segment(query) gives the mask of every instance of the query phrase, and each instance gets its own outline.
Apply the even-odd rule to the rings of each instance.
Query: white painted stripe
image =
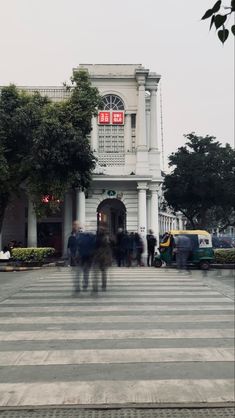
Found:
[[[234,383],[232,379],[202,379],[194,380],[190,379],[180,380],[175,379],[171,380],[147,380],[111,381],[97,381],[89,382],[79,381],[51,383],[40,382],[38,383],[8,383],[0,384],[0,406],[22,406],[57,405],[96,405],[142,403],[178,403],[213,402],[217,403],[222,402],[230,402],[234,401]]]
[[[0,366],[43,366],[69,364],[101,364],[124,363],[145,363],[168,362],[186,362],[191,361],[195,362],[214,361],[233,362],[234,358],[234,348],[162,348],[156,349],[152,348],[144,349],[140,348],[138,349],[130,349],[112,350],[108,349],[98,350],[80,350],[26,351],[16,351],[0,352]]]
[[[162,296],[205,296],[203,295],[210,296],[222,296],[218,291],[214,291],[206,290],[202,292],[186,291],[149,291],[151,292],[141,291],[137,292],[134,290],[129,294],[120,290],[121,291],[115,291],[115,293],[112,293],[112,296],[127,296],[131,298],[134,296],[138,297],[153,296],[151,295]],[[63,297],[67,298],[67,297],[71,296],[71,292],[72,288],[71,287],[70,291],[65,292],[67,291],[57,292],[55,288],[54,291],[49,292],[41,292],[41,291],[30,293],[32,292],[20,292],[19,294],[22,298],[29,297],[39,297],[41,298],[46,297],[53,296],[53,298],[59,297]],[[113,291],[110,288],[109,291]],[[150,298],[147,299],[150,300]]]
[[[181,323],[179,322],[188,323],[197,323],[210,322],[214,323],[229,322],[234,322],[234,315],[186,315],[188,316],[177,314],[179,315],[154,315],[148,316],[139,314],[141,315],[137,315],[97,316],[86,316],[82,317],[77,315],[78,316],[39,316],[33,317],[17,316],[9,318],[7,315],[6,317],[0,316],[0,324],[46,324],[50,323],[59,324],[90,323],[136,323],[136,322],[140,323],[145,322],[152,323]]]
[[[147,304],[142,307],[139,305],[133,305],[125,304],[117,306],[113,306],[109,305],[105,306],[65,306],[34,306],[12,307],[6,307],[2,304],[0,307],[0,312],[8,313],[27,312],[67,312],[112,312],[135,311],[185,311],[189,312],[198,311],[217,311],[217,312],[229,310],[234,310],[234,304],[228,304],[221,306],[216,305],[218,304],[213,305],[197,304],[199,305],[181,306],[174,306],[170,304],[162,305],[151,306]]]
[[[207,297],[203,298],[199,297],[198,298],[192,297],[194,298],[187,297],[183,298],[171,297],[172,298],[164,297],[165,298],[157,297],[154,298],[148,297],[139,298],[135,297],[130,297],[128,302],[140,302],[148,304],[149,302],[156,303],[172,303],[176,302],[187,303],[191,302],[198,303],[229,303],[233,306],[230,299],[226,297]],[[19,304],[28,305],[37,305],[43,303],[48,303],[48,305],[56,303],[70,303],[75,300],[72,297],[60,299],[46,296],[48,297],[33,300],[29,298],[25,299],[24,298],[6,299],[2,301],[2,305],[6,304],[9,305]],[[79,304],[86,304],[91,302],[95,305],[105,303],[103,302],[116,303],[121,303],[126,302],[126,299],[111,297],[106,297],[100,294],[98,299],[94,299],[94,297],[79,295],[76,299]]]
[[[26,341],[30,340],[34,341],[41,340],[72,340],[81,339],[85,340],[96,339],[126,339],[135,338],[139,339],[146,338],[162,338],[166,339],[173,338],[233,338],[234,334],[234,330],[232,326],[231,328],[219,329],[202,329],[198,330],[184,329],[179,329],[167,330],[161,329],[139,330],[75,330],[39,331],[5,331],[0,332],[0,341],[20,341],[24,340]]]
[[[165,348],[153,349],[149,348],[147,349],[118,349],[76,350],[30,351],[18,351],[0,352],[0,366],[18,366],[41,365],[45,366],[50,365],[56,365],[99,364],[136,363],[177,362],[226,362],[233,362],[234,358],[234,348]]]
[[[142,291],[149,290],[147,291],[155,290],[153,291],[160,290],[180,290],[185,291],[190,290],[197,291],[195,290],[202,291],[207,291],[209,288],[206,286],[192,286],[191,284],[187,285],[169,286],[164,285],[164,286],[160,285],[159,287],[158,285],[152,286],[141,286],[143,287],[138,286],[122,284],[123,285],[116,285],[110,284],[109,286],[109,290],[114,290],[115,292],[120,289],[124,291],[124,289],[126,293],[131,292],[132,292],[134,288],[135,291]],[[48,291],[63,290],[70,290],[72,282],[71,283],[71,284],[51,286],[50,284],[37,284],[29,286],[26,287],[27,291],[42,290]]]

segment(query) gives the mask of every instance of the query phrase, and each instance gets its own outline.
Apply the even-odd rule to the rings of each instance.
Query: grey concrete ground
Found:
[[[232,409],[226,407],[234,398],[233,336],[234,330],[234,272],[229,270],[216,270],[205,273],[195,270],[182,274],[173,269],[130,268],[113,268],[109,271],[108,290],[94,295],[90,291],[75,295],[73,291],[73,283],[76,278],[76,270],[67,268],[51,268],[32,272],[0,273],[0,406],[9,410],[0,412],[0,417],[27,417],[28,411],[18,411],[16,416],[10,407],[39,407],[48,405],[67,406],[106,406],[119,405],[123,407],[132,404],[153,406],[174,403],[178,405],[203,404],[208,405],[221,404],[224,408],[211,409],[196,410],[192,409],[184,416],[185,410],[138,410],[126,409],[98,415],[97,411],[84,412],[70,409],[71,415],[62,415],[60,410],[35,412],[29,416],[99,418],[138,417],[207,417],[231,416]]]

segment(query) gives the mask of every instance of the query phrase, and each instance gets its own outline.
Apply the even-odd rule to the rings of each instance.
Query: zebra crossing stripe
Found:
[[[39,340],[77,340],[111,339],[156,338],[172,339],[173,338],[234,338],[234,330],[232,324],[230,329],[202,329],[198,330],[190,329],[182,329],[166,330],[162,329],[136,330],[83,330],[63,331],[59,330],[55,331],[16,331],[0,332],[0,341],[13,341],[32,340],[30,341]]]
[[[234,358],[234,352],[233,348],[226,348],[220,347],[219,349],[215,348],[175,348],[153,349],[149,348],[148,350],[139,348],[137,349],[123,349],[119,350],[113,349],[91,350],[64,350],[42,351],[22,351],[0,352],[0,366],[5,366],[48,365],[83,364],[102,364],[106,363],[110,364],[119,363],[135,363],[174,362],[189,362],[220,361],[233,362]]]
[[[152,404],[177,403],[198,403],[210,402],[217,403],[232,402],[234,399],[234,383],[232,379],[201,379],[195,380],[191,379],[173,380],[162,380],[140,381],[133,380],[125,381],[114,381],[110,380],[104,381],[82,382],[77,381],[52,383],[12,383],[0,384],[0,407],[19,406],[72,405],[109,405],[129,405],[139,403],[154,405]]]

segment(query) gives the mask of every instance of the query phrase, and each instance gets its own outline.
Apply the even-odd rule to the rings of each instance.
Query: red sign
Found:
[[[120,125],[124,124],[124,112],[121,112],[116,111],[112,112],[112,124],[115,125]]]
[[[98,123],[101,124],[110,124],[110,112],[99,112],[98,119]]]
[[[46,203],[46,204],[52,201],[54,201],[58,203],[60,203],[60,200],[57,199],[56,200],[54,196],[50,195],[47,195],[43,196],[41,200],[43,202],[41,203]]]

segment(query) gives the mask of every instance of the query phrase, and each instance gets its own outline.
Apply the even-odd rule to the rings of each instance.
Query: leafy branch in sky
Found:
[[[205,20],[206,19],[211,18],[210,25],[210,29],[215,26],[217,33],[218,37],[223,44],[224,44],[228,37],[230,32],[235,36],[235,25],[233,24],[230,29],[226,28],[226,24],[228,27],[228,21],[230,16],[232,16],[235,11],[235,0],[231,0],[230,6],[222,6],[222,0],[218,0],[211,9],[208,9],[202,17],[201,20]],[[225,11],[226,12],[222,12],[222,7]]]

